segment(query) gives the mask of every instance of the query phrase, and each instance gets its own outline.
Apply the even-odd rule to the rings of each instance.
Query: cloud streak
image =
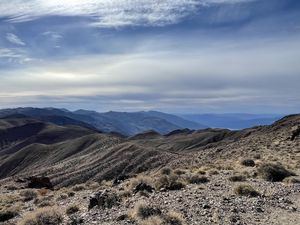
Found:
[[[26,45],[19,37],[12,33],[7,33],[6,35],[6,39],[11,43],[17,45],[25,46]]]
[[[78,0],[67,1],[55,0],[29,0],[25,1],[21,0],[12,0],[8,1],[0,1],[0,15],[7,18],[8,21],[13,22],[21,22],[28,21],[47,16],[88,16],[92,18],[91,25],[99,27],[109,27],[134,26],[162,26],[176,23],[185,17],[192,14],[201,7],[206,7],[215,4],[232,4],[253,1],[255,0],[84,0],[86,1]]]

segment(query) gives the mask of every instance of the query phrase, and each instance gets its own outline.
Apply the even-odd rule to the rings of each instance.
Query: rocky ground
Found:
[[[248,174],[255,173],[256,168],[248,167],[240,167],[233,170],[219,170],[208,168],[202,168],[198,171],[194,169],[185,172],[185,174],[179,176],[187,177],[188,175],[201,173],[201,177],[207,177],[208,181],[194,184],[190,182],[180,190],[167,190],[165,189],[155,190],[151,193],[144,191],[136,193],[128,187],[134,183],[133,179],[126,180],[115,186],[110,182],[99,184],[90,182],[85,184],[53,191],[35,190],[38,194],[31,200],[24,201],[24,196],[22,196],[23,189],[17,190],[11,190],[14,185],[19,185],[11,181],[5,182],[5,185],[1,187],[1,197],[0,202],[2,208],[7,207],[18,211],[18,215],[4,224],[18,224],[28,213],[33,212],[38,208],[51,206],[56,208],[64,217],[62,224],[108,224],[161,224],[156,222],[148,223],[137,217],[132,216],[136,204],[143,202],[145,205],[160,209],[162,214],[166,214],[170,211],[174,211],[180,214],[183,218],[181,223],[169,223],[167,224],[212,225],[216,224],[263,225],[295,225],[300,224],[300,183],[278,182],[268,182],[258,177],[254,178]],[[104,190],[114,193],[119,196],[121,196],[119,201],[110,208],[95,207],[89,210],[89,206],[90,196]],[[248,196],[244,196],[235,192],[235,188],[247,184],[254,188],[259,194],[254,197]],[[247,180],[239,182],[234,182],[229,180],[231,177],[242,173],[247,175],[242,177]],[[77,206],[79,211],[67,215],[66,210],[72,206]],[[160,176],[164,176],[159,174],[148,175],[154,179]]]

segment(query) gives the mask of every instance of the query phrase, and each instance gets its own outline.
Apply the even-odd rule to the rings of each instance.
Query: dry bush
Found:
[[[5,188],[10,191],[18,190],[18,187],[14,185],[9,185]]]
[[[255,165],[255,164],[254,160],[250,159],[244,159],[240,161],[240,164],[247,167],[254,167]]]
[[[140,224],[143,225],[164,225],[164,223],[163,219],[159,216],[153,216],[146,218],[147,219],[141,221]]]
[[[209,182],[209,179],[207,177],[198,175],[199,174],[192,174],[192,175],[188,177],[188,182],[192,184],[200,184]]]
[[[289,184],[293,184],[300,183],[300,180],[294,177],[288,177],[284,179],[283,182]]]
[[[161,169],[160,172],[161,175],[169,175],[173,172],[171,168],[167,167],[165,167]]]
[[[234,175],[228,178],[228,180],[232,182],[241,182],[246,181],[246,177],[242,175]]]
[[[186,174],[186,171],[181,169],[176,169],[175,171],[174,169],[174,174],[178,175],[179,176],[184,175],[182,174]]]
[[[138,185],[144,183],[142,184],[146,184],[152,187],[154,182],[152,178],[148,176],[142,175],[140,175],[136,177],[131,179],[129,182],[128,189],[130,191],[134,191]]]
[[[170,190],[179,190],[185,187],[185,182],[180,177],[176,175],[172,175],[168,176],[166,175],[162,175],[164,176],[160,176],[157,180],[156,178],[155,185],[156,189],[159,190],[163,189]]]
[[[69,206],[66,210],[66,214],[70,215],[75,213],[79,211],[80,210],[78,206],[76,205],[73,205]]]
[[[38,195],[36,191],[35,190],[27,189],[29,190],[25,190],[20,193],[20,194],[23,198],[24,201],[30,201],[36,199]]]
[[[234,189],[235,194],[243,196],[251,197],[255,197],[260,196],[260,193],[255,190],[252,186],[244,184],[242,184],[238,186]]]
[[[63,193],[59,195],[56,200],[58,201],[68,199],[69,195],[68,197],[68,194]]]
[[[208,174],[211,175],[218,175],[219,173],[216,169],[212,169],[208,171]]]
[[[258,173],[261,177],[267,181],[276,182],[282,181],[287,177],[293,176],[296,175],[292,172],[286,169],[281,165],[277,164],[265,163],[267,164],[263,164],[257,169]]]
[[[159,216],[162,214],[161,210],[157,207],[150,206],[148,205],[144,202],[138,202],[133,209],[130,214],[130,216],[134,219],[138,221],[147,219],[148,218],[155,216]]]
[[[181,214],[177,212],[171,211],[172,212],[168,212],[166,216],[164,218],[164,225],[182,225],[186,224],[184,219],[182,215]]]
[[[82,184],[78,185],[76,185],[71,189],[76,192],[85,190],[85,186]]]
[[[26,215],[25,216],[19,223],[19,225],[57,225],[62,224],[63,220],[63,216],[59,211],[57,208],[49,207],[45,208],[39,209]]]
[[[93,181],[89,181],[85,183],[85,185],[87,189],[95,190],[99,188],[100,186],[101,185],[97,182]]]

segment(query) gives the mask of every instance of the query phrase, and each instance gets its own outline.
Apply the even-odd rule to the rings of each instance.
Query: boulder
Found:
[[[46,177],[39,177],[33,176],[28,178],[28,182],[27,187],[30,188],[40,189],[41,188],[53,189],[53,185],[50,180],[50,178]]]

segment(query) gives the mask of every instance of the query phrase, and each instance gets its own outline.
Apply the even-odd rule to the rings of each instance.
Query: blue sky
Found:
[[[101,111],[114,110],[121,111],[158,110],[181,113],[226,112],[269,113],[300,113],[300,1],[296,0],[88,0],[84,1],[76,0],[63,1],[57,0],[1,0],[0,5],[0,96],[1,108],[22,106],[53,107],[62,107],[70,109],[86,108]]]

